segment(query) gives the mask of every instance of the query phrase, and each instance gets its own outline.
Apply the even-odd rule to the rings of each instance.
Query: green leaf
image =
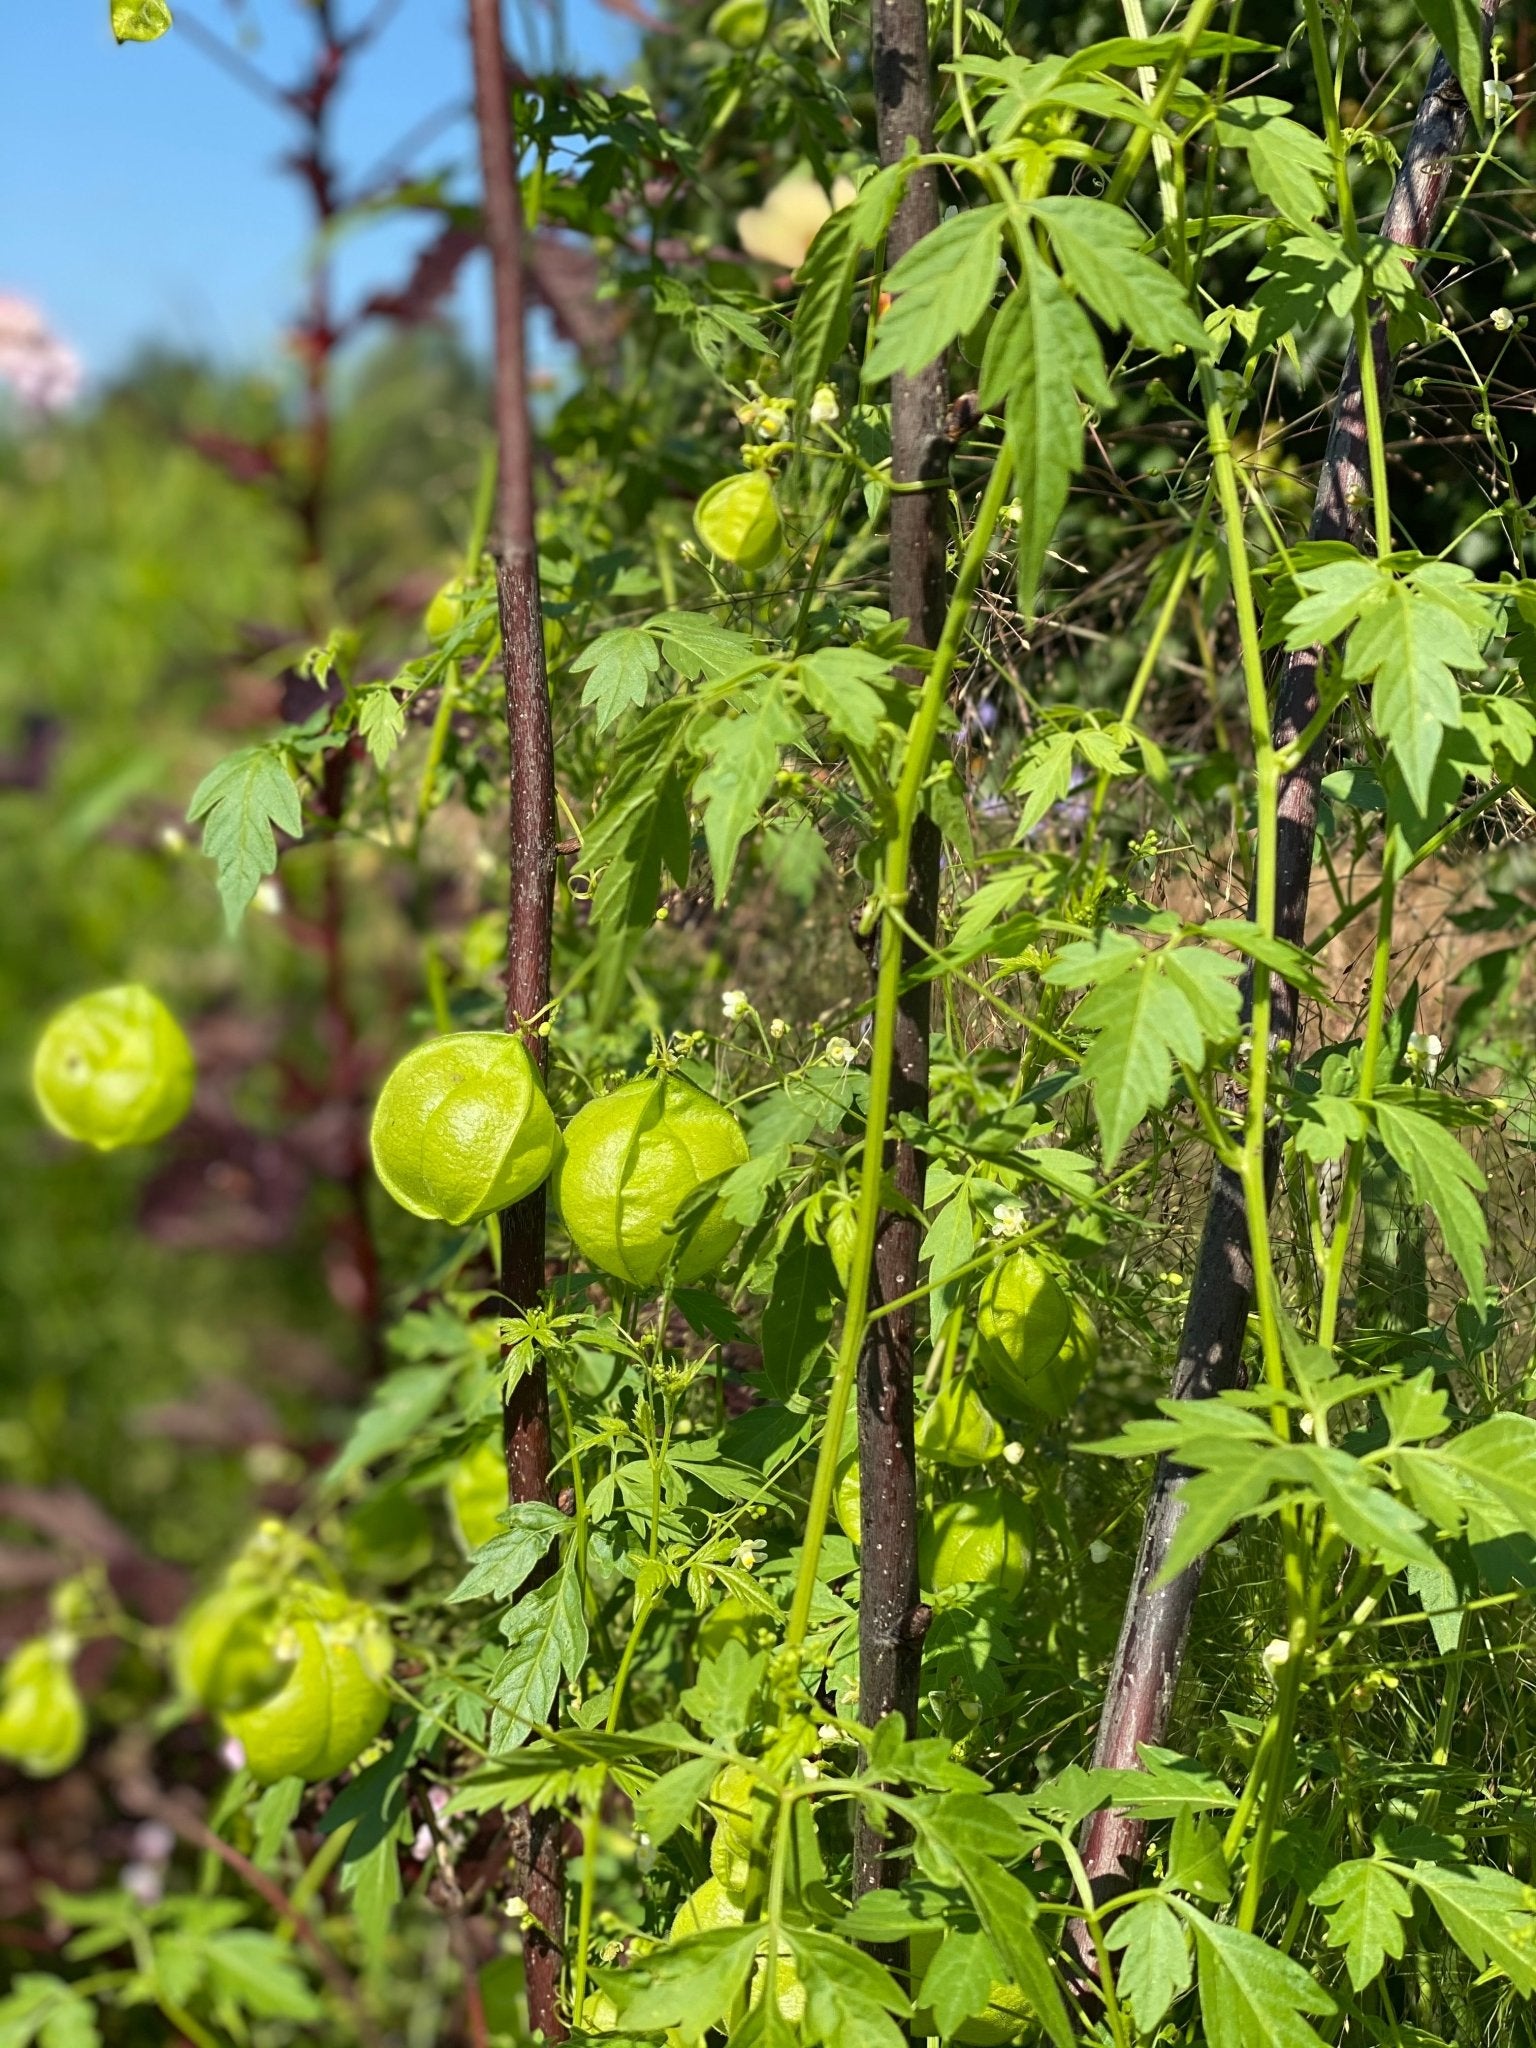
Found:
[[[1483,100],[1484,57],[1481,10],[1477,0],[1414,0],[1416,10],[1446,57],[1460,84],[1475,124],[1481,129],[1485,120]]]
[[[1399,1878],[1377,1860],[1365,1859],[1344,1862],[1335,1867],[1311,1894],[1311,1903],[1327,1913],[1327,1943],[1346,1950],[1346,1965],[1352,1987],[1358,1993],[1376,1978],[1387,1958],[1401,1959],[1405,1946],[1405,1924],[1412,1915],[1412,1897]]]
[[[1301,1966],[1251,1934],[1191,1912],[1198,1950],[1200,2008],[1208,2048],[1319,2048],[1322,2039],[1304,2015],[1331,2015],[1336,2009],[1332,1999]]]
[[[1410,1562],[1431,1568],[1439,1563],[1435,1552],[1425,1538],[1422,1518],[1384,1489],[1379,1468],[1364,1466],[1336,1447],[1300,1443],[1292,1448],[1290,1459],[1301,1467],[1323,1504],[1330,1520],[1347,1542],[1393,1571]]]
[[[509,1611],[502,1627],[509,1646],[488,1687],[498,1706],[490,1746],[493,1753],[517,1747],[535,1724],[546,1722],[562,1676],[579,1677],[585,1661],[588,1641],[579,1577],[572,1552],[558,1573],[545,1584],[522,1596]]]
[[[270,1869],[274,1866],[287,1834],[302,1805],[305,1788],[303,1778],[292,1776],[279,1780],[265,1789],[252,1810],[254,1860],[259,1868]]]
[[[1500,1970],[1523,1996],[1536,1993],[1536,1894],[1509,1873],[1486,1866],[1450,1866],[1420,1860],[1412,1867],[1413,1882],[1430,1901],[1446,1931],[1476,1968]]]
[[[1002,1976],[1003,1967],[989,1938],[981,1932],[969,1933],[947,1929],[932,1956],[916,1994],[921,2007],[932,2013],[938,2033],[947,2040],[955,2035],[966,2020],[984,2013],[991,2000],[992,1985]]]
[[[767,1662],[763,1654],[750,1655],[741,1641],[727,1640],[719,1654],[702,1662],[693,1685],[679,1694],[679,1704],[711,1738],[733,1741],[751,1721]]]
[[[1459,1533],[1464,1525],[1473,1542],[1496,1539],[1517,1530],[1536,1538],[1536,1418],[1506,1411],[1432,1449],[1406,1447],[1395,1454],[1394,1465],[1417,1505],[1447,1533]]]
[[[514,1503],[507,1511],[508,1532],[492,1538],[475,1553],[467,1573],[448,1598],[451,1603],[480,1598],[514,1600],[553,1542],[569,1532],[573,1525],[557,1506],[544,1501]]]
[[[284,750],[275,744],[244,748],[217,765],[196,788],[188,812],[189,823],[203,820],[203,852],[216,863],[218,888],[230,932],[236,930],[261,881],[275,870],[278,856],[274,828],[295,839],[302,837],[303,819],[299,793],[288,768]]]
[[[1196,1070],[1203,1068],[1210,1051],[1237,1039],[1241,999],[1233,983],[1241,965],[1208,949],[1192,946],[1145,949],[1127,935],[1104,933],[1093,943],[1077,943],[1063,950],[1044,978],[1057,985],[1096,984],[1072,1013],[1072,1027],[1092,1036],[1079,1072],[1092,1086],[1106,1169],[1111,1167],[1144,1114],[1165,1104],[1172,1089],[1175,1061]]]
[[[600,1986],[609,1993],[626,2028],[645,2031],[676,2027],[687,2041],[697,2041],[723,2017],[744,1990],[763,1931],[761,1926],[720,1928],[692,1935],[636,1962],[624,1971],[596,1972]]]
[[[1364,616],[1350,638],[1344,672],[1353,680],[1375,679],[1371,720],[1403,772],[1410,793],[1421,810],[1425,809],[1444,730],[1461,724],[1460,693],[1454,670],[1476,671],[1482,667],[1481,648],[1462,618],[1405,582],[1397,582],[1385,599]]]
[[[618,627],[601,634],[572,661],[572,671],[589,674],[581,699],[582,707],[594,707],[599,732],[613,724],[627,709],[643,707],[652,681],[660,673],[661,655],[653,634],[634,627]]]
[[[164,0],[111,0],[110,18],[113,35],[120,45],[126,42],[151,42],[160,38],[171,28],[173,20],[171,10]]]
[[[723,680],[734,676],[744,679],[763,659],[750,639],[717,624],[712,618],[702,614],[670,612],[655,615],[646,621],[647,628],[659,636],[662,655],[679,674],[689,679]]]
[[[377,1387],[326,1474],[327,1484],[333,1487],[342,1480],[411,1440],[436,1410],[454,1382],[454,1370],[439,1366],[410,1366],[389,1374]]]
[[[1230,1899],[1230,1877],[1224,1852],[1222,1832],[1208,1816],[1185,1806],[1176,1816],[1169,1845],[1166,1884],[1171,1888],[1209,1903],[1224,1904]]]
[[[869,749],[876,745],[887,706],[880,687],[890,680],[891,664],[865,647],[826,647],[802,656],[797,675],[810,706],[826,718],[833,731],[860,748]]]
[[[865,362],[865,378],[871,382],[897,374],[916,376],[981,319],[991,303],[999,265],[1005,216],[1002,206],[990,205],[963,211],[924,236],[888,271],[885,282],[893,301],[876,326],[874,346]]]
[[[1324,140],[1290,116],[1289,103],[1266,97],[1244,97],[1224,101],[1214,128],[1221,144],[1245,152],[1255,185],[1285,218],[1300,225],[1317,218],[1324,210],[1333,166]]]
[[[1142,230],[1131,214],[1102,200],[1062,195],[1033,201],[1031,211],[1044,225],[1061,271],[1077,293],[1110,328],[1127,330],[1144,346],[1169,355],[1186,348],[1201,356],[1210,354],[1211,343],[1179,282],[1142,249]]]
[[[701,1812],[711,1786],[722,1767],[722,1758],[712,1755],[691,1758],[658,1777],[635,1802],[635,1824],[658,1848],[666,1843],[681,1826]]]
[[[701,742],[710,764],[696,778],[695,789],[703,809],[704,829],[713,867],[715,904],[719,906],[726,898],[742,841],[758,820],[760,809],[775,783],[783,748],[801,737],[800,723],[790,712],[782,687],[774,683],[756,695],[750,707],[723,718],[706,731]]]
[[[799,288],[792,329],[793,392],[800,408],[806,408],[849,341],[860,255],[884,236],[909,175],[909,167],[899,163],[879,172],[864,183],[854,204],[834,211],[820,228],[796,277]]]
[[[842,1294],[833,1260],[824,1245],[812,1243],[798,1224],[775,1266],[772,1294],[762,1316],[761,1337],[765,1391],[772,1400],[786,1401],[799,1392],[823,1353]]]
[[[1122,1957],[1114,1973],[1118,1992],[1132,2007],[1140,2033],[1153,2035],[1175,1999],[1188,1989],[1192,1978],[1192,1961],[1178,1914],[1161,1899],[1149,1898],[1113,1920],[1105,1936],[1106,1945]]]
[[[1001,307],[987,340],[979,388],[981,404],[989,410],[1005,409],[1005,425],[1014,454],[1019,556],[1019,607],[1026,616],[1033,615],[1038,584],[1049,542],[1067,502],[1070,484],[1083,460],[1083,430],[1078,391],[1097,404],[1109,404],[1100,346],[1089,322],[1042,260],[1030,253],[1022,266],[1019,285]]]
[[[358,731],[363,738],[376,767],[382,771],[388,764],[406,731],[406,707],[389,685],[380,685],[363,691],[358,709]]]
[[[1216,1468],[1183,1480],[1179,1489],[1181,1515],[1163,1567],[1154,1585],[1160,1587],[1169,1583],[1219,1541],[1231,1526],[1255,1512],[1266,1500],[1275,1474],[1272,1454],[1264,1450],[1243,1459],[1234,1446],[1234,1453]]]
[[[1452,1133],[1429,1116],[1398,1103],[1379,1101],[1374,1106],[1376,1129],[1382,1143],[1408,1179],[1415,1199],[1433,1210],[1450,1253],[1476,1306],[1482,1309],[1487,1299],[1484,1253],[1488,1242],[1488,1224],[1476,1196],[1487,1187],[1483,1174]]]
[[[27,2048],[36,2041],[44,2048],[100,2048],[101,2038],[91,2005],[65,1981],[47,1974],[24,1972],[15,1977],[13,1989],[0,2002],[0,2048]]]
[[[209,1988],[217,2002],[253,2017],[305,2021],[319,2019],[323,2007],[292,1960],[291,1951],[275,1937],[255,1929],[237,1929],[211,1939],[206,1950]]]

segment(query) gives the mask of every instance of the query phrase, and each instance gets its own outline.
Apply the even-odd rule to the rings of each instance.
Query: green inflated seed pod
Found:
[[[562,1218],[579,1252],[594,1268],[636,1287],[649,1287],[667,1274],[684,1285],[712,1273],[728,1254],[742,1230],[717,1198],[680,1221],[684,1209],[706,1186],[745,1162],[750,1154],[740,1124],[731,1112],[678,1074],[661,1074],[632,1082],[586,1105],[567,1126],[554,1184]]]
[[[463,1032],[437,1038],[407,1054],[388,1077],[377,1103],[371,1130],[373,1161],[380,1181],[398,1203],[416,1216],[465,1225],[511,1204],[536,1189],[549,1174],[560,1146],[557,1127],[533,1063],[519,1037],[501,1032]]]
[[[695,507],[694,526],[699,539],[712,555],[743,570],[756,571],[772,561],[782,546],[782,526],[772,483],[765,473],[753,470],[722,479],[708,489]]]
[[[155,1141],[179,1123],[192,1103],[195,1084],[194,1060],[187,1038],[170,1010],[147,987],[131,984],[97,991],[71,1002],[50,1019],[37,1046],[32,1067],[33,1090],[45,1118],[61,1134],[104,1151]]]

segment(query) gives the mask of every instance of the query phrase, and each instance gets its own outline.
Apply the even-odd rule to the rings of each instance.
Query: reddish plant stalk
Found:
[[[857,1401],[861,1509],[860,1718],[870,1726],[894,1712],[915,1732],[926,1609],[919,1602],[913,1360],[917,1320],[910,1306],[874,1321],[860,1362]],[[890,513],[890,610],[914,645],[933,648],[943,627],[946,601],[947,365],[941,356],[917,376],[892,379],[892,481],[929,486],[893,495]],[[912,147],[933,147],[933,90],[925,0],[878,0],[872,11],[872,53],[880,162],[898,163]],[[931,984],[920,978],[902,995],[895,1040],[891,1106],[893,1115],[927,1116]],[[916,1285],[922,1227],[915,1213],[888,1212],[881,1217],[871,1289],[872,1307],[909,1294]],[[941,837],[931,819],[919,816],[913,835],[905,913],[914,932],[931,945],[936,929]],[[937,172],[927,166],[911,176],[889,232],[886,259],[893,264],[940,223]],[[894,1841],[859,1818],[855,1841],[854,1894],[899,1882],[902,1865],[892,1856]],[[924,1161],[912,1142],[898,1137],[887,1146],[886,1169],[897,1192],[917,1212],[923,1196]],[[907,941],[908,967],[921,963],[921,947]]]
[[[495,323],[494,411],[498,456],[495,547],[510,760],[510,889],[507,950],[506,1029],[520,1033],[541,1072],[546,1062],[541,1028],[549,1000],[556,837],[553,750],[538,573],[526,349],[522,211],[499,0],[468,0],[484,200],[485,237],[491,261]],[[564,1917],[563,1822],[558,1810],[531,1811],[526,1805],[510,1816],[514,1879],[527,1906],[524,1955],[530,2026],[552,2042],[567,2036],[558,2010]],[[551,1436],[547,1376],[541,1360],[525,1371],[509,1392],[504,1411],[504,1439],[510,1497],[515,1503],[550,1499]],[[534,1307],[544,1289],[545,1193],[541,1187],[502,1216],[502,1293],[515,1309]]]
[[[1181,1517],[1182,1468],[1165,1458],[1157,1466],[1094,1752],[1095,1766],[1137,1768],[1139,1744],[1164,1742],[1203,1569],[1203,1560],[1157,1586]],[[1207,1399],[1240,1383],[1243,1340],[1254,1293],[1251,1249],[1242,1192],[1235,1174],[1216,1170],[1171,1388],[1174,1399]],[[1442,54],[1436,58],[1397,175],[1380,232],[1397,245],[1424,250],[1432,239],[1455,156],[1464,142],[1469,109],[1454,75]],[[1370,494],[1368,453],[1359,365],[1351,348],[1340,381],[1310,525],[1310,538],[1358,542]],[[1275,927],[1281,938],[1302,945],[1311,878],[1318,787],[1327,740],[1325,733],[1280,787]],[[1135,1883],[1144,1851],[1146,1823],[1112,1808],[1091,1816],[1083,1829],[1082,1852],[1086,1872],[1103,1894]],[[1274,709],[1275,745],[1285,748],[1305,729],[1318,709],[1318,674],[1324,650],[1312,647],[1289,654],[1280,670]],[[1272,1037],[1295,1045],[1297,991],[1279,979],[1271,980]],[[1373,355],[1383,407],[1390,397],[1394,368],[1384,314],[1372,322]],[[1266,1180],[1271,1196],[1279,1168],[1278,1136],[1266,1150]],[[1481,0],[1485,33],[1497,15],[1499,0]]]

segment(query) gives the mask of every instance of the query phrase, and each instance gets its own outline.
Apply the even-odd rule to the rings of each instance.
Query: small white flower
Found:
[[[1503,333],[1511,331],[1515,323],[1515,316],[1507,307],[1499,306],[1493,310],[1490,316],[1491,322],[1496,331]]]
[[[1441,1063],[1444,1048],[1438,1036],[1434,1033],[1414,1032],[1409,1038],[1407,1050],[1408,1064],[1415,1070],[1423,1073],[1426,1078],[1433,1079]]]
[[[768,1026],[770,1038],[776,1042],[780,1041],[788,1034],[789,1026],[786,1020],[781,1017],[774,1017]]]
[[[830,1062],[845,1067],[851,1067],[859,1058],[859,1049],[845,1037],[838,1035],[828,1040],[824,1049],[824,1058]]]
[[[274,916],[280,915],[283,909],[283,899],[281,889],[275,879],[269,878],[259,883],[253,896],[253,908],[264,914]]]
[[[1005,1444],[1002,1454],[1004,1460],[1009,1466],[1016,1467],[1021,1463],[1026,1454],[1025,1446],[1016,1439]]]
[[[754,1570],[766,1559],[767,1549],[766,1541],[762,1539],[747,1539],[739,1545],[733,1556],[733,1562],[738,1568],[749,1572]]]
[[[801,1763],[801,1770],[802,1778],[807,1782],[815,1782],[821,1775],[820,1765],[809,1759],[803,1759]]]
[[[168,824],[161,828],[157,839],[163,852],[173,856],[179,855],[185,850],[187,843],[185,835],[176,825]]]
[[[1491,122],[1497,120],[1501,107],[1512,104],[1512,90],[1509,84],[1501,80],[1486,80],[1483,88],[1485,117]]]
[[[141,1906],[147,1908],[158,1904],[164,1893],[164,1865],[133,1861],[124,1865],[119,1874],[119,1883],[122,1889]]]
[[[1016,1202],[1006,1200],[997,1204],[993,1212],[991,1234],[996,1238],[1011,1239],[1020,1236],[1027,1225],[1027,1215],[1022,1206]]]
[[[827,383],[816,387],[809,409],[809,415],[812,421],[819,425],[832,425],[839,419],[839,405],[837,391]]]
[[[760,413],[756,425],[757,434],[764,442],[775,442],[781,439],[785,432],[787,423],[784,413],[768,407]]]
[[[842,1738],[837,1728],[828,1722],[819,1726],[817,1733],[819,1743],[824,1747],[835,1746],[841,1742]]]
[[[1016,526],[1022,523],[1024,516],[1024,508],[1021,500],[1015,499],[1004,508],[1001,516],[1005,523]]]
[[[513,1896],[507,1900],[504,1909],[507,1918],[519,1925],[527,1916],[528,1908],[526,1900],[519,1896]]]
[[[229,1737],[219,1746],[219,1755],[226,1768],[232,1773],[241,1770],[245,1763],[245,1753],[243,1745],[237,1738]]]
[[[1261,1654],[1263,1663],[1272,1679],[1285,1664],[1289,1662],[1291,1654],[1290,1644],[1286,1638],[1275,1638],[1268,1643]]]
[[[1101,1539],[1096,1539],[1089,1545],[1088,1554],[1091,1561],[1095,1566],[1101,1566],[1108,1561],[1112,1554],[1111,1547]]]
[[[1310,1439],[1315,1433],[1315,1418],[1310,1413],[1301,1417],[1299,1426],[1302,1434]]]
[[[642,1832],[636,1839],[635,1860],[637,1868],[642,1875],[648,1874],[656,1865],[658,1853],[655,1845],[650,1837]]]
[[[728,1022],[734,1022],[749,1014],[752,1006],[746,992],[740,989],[729,989],[723,992],[721,999],[721,1008]]]

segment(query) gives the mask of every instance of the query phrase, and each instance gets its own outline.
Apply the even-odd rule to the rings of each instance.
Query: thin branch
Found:
[[[286,90],[263,73],[239,51],[178,5],[175,20],[177,35],[190,43],[248,90],[268,103],[285,111],[291,111],[291,100]]]

